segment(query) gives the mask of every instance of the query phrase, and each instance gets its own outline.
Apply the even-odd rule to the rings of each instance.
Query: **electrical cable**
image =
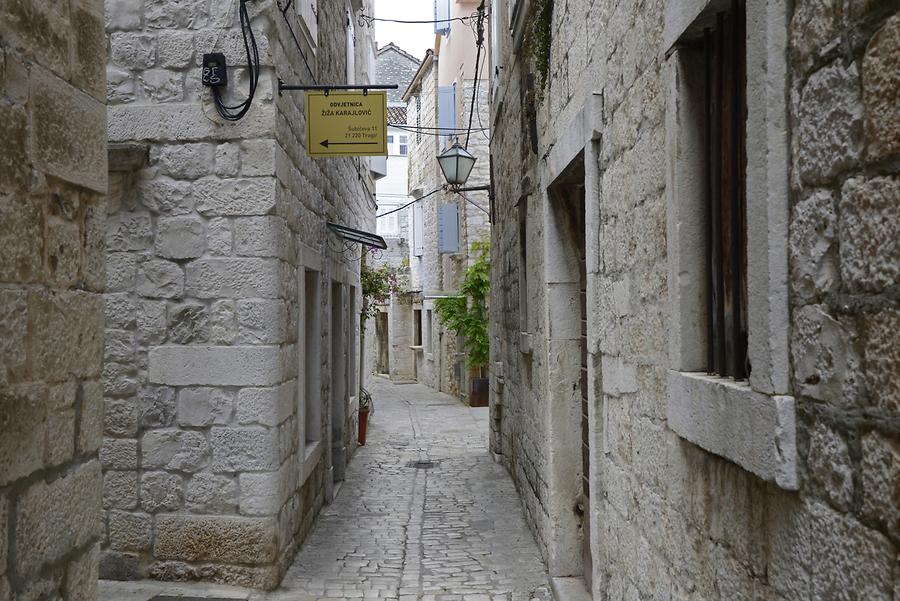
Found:
[[[464,148],[467,149],[472,127],[472,120],[475,108],[475,102],[477,97],[477,93],[479,81],[479,63],[483,42],[484,26],[483,22],[484,16],[484,0],[482,0],[478,10],[477,35],[477,48],[476,59],[473,74],[475,79],[469,117],[468,128]]]
[[[256,93],[260,72],[260,61],[257,43],[252,29],[246,0],[240,0],[239,16],[244,45],[247,58],[247,66],[250,78],[248,95],[245,100],[235,105],[228,105],[223,102],[218,86],[213,88],[213,97],[218,112],[222,118],[228,121],[238,121],[244,117],[250,109]]]
[[[388,127],[393,127],[416,131],[423,130],[421,131],[434,130],[457,132],[464,132],[468,130],[466,128],[438,127],[419,126],[401,123],[388,123]]]
[[[465,22],[473,18],[473,16],[459,17],[435,20],[401,20],[378,18],[363,14],[359,16],[363,21],[372,22],[376,21],[381,22],[386,22],[404,24],[428,24],[447,23],[455,21]]]
[[[486,135],[484,131],[489,131],[489,128],[485,128],[482,122],[481,112],[480,108],[477,112],[478,123],[480,129],[478,130],[482,137],[490,144],[491,139],[490,136]],[[478,73],[478,79],[481,79],[481,75],[483,74],[484,65],[488,62],[486,61],[482,63],[482,73]],[[476,85],[476,94],[477,92],[477,83]]]
[[[376,219],[382,217],[398,212],[424,199],[444,189],[440,187],[404,205],[390,211],[380,214],[376,215]]]
[[[399,126],[395,124],[390,124],[391,127],[412,133],[436,137],[440,138],[444,137],[460,135],[467,131],[464,129],[452,129],[448,128],[447,131],[424,131],[408,128],[404,126]]]
[[[486,214],[490,216],[490,212],[485,209],[473,201],[469,199],[466,195],[459,191],[455,191],[458,195],[462,197],[465,201],[471,204]]]

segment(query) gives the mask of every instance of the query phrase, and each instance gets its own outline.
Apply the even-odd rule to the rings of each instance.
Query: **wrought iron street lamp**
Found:
[[[447,182],[451,187],[455,186],[457,187],[465,184],[471,172],[476,161],[475,157],[456,142],[452,146],[440,154],[437,158],[440,167]]]

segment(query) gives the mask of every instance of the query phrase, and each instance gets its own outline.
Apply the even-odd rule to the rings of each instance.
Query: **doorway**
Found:
[[[332,282],[331,292],[331,447],[333,478],[334,482],[343,481],[346,463],[346,444],[344,438],[347,398],[347,339],[344,299],[344,285],[339,282]]]
[[[592,590],[592,573],[593,561],[591,549],[589,400],[588,377],[588,345],[585,186],[584,152],[581,152],[548,188],[547,236],[545,249],[548,267],[546,273],[551,364],[556,363],[549,380],[554,383],[549,393],[551,401],[551,428],[561,434],[578,432],[579,436],[551,437],[552,453],[560,458],[551,468],[556,489],[575,501],[575,506],[565,506],[562,502],[551,508],[554,520],[560,527],[558,547],[551,570],[551,576],[583,578],[588,590]]]
[[[387,312],[382,311],[376,314],[376,330],[377,350],[376,373],[381,374],[390,374],[389,361],[389,325]]]

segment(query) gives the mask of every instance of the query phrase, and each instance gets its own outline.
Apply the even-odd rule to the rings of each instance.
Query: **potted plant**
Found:
[[[489,348],[487,302],[490,285],[490,246],[488,241],[473,243],[475,259],[465,272],[459,295],[437,299],[435,306],[439,318],[444,325],[464,337],[467,357],[467,366],[471,371],[471,390],[469,400],[470,406],[488,406],[489,389],[486,370],[489,360]]]
[[[360,388],[360,394],[358,428],[358,444],[363,447],[366,443],[367,429],[369,416],[374,410],[374,406],[372,396],[365,388]]]

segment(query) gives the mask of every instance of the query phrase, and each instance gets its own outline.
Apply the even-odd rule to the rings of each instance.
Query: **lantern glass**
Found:
[[[440,154],[437,158],[439,165],[448,184],[453,185],[463,185],[467,180],[474,166],[476,159],[473,155],[456,143],[454,145]]]

